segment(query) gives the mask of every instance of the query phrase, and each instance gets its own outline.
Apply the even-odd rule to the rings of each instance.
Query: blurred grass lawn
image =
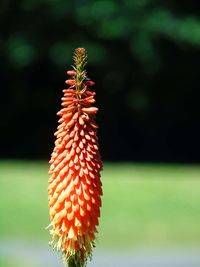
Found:
[[[103,200],[103,205],[100,222],[98,240],[98,246],[105,247],[156,246],[189,246],[200,245],[200,166],[191,165],[186,166],[180,165],[152,165],[124,163],[106,163],[102,173],[103,189],[104,193]],[[1,213],[0,226],[0,232],[1,240],[40,241],[48,242],[50,239],[48,231],[44,229],[49,223],[47,196],[48,165],[43,162],[9,161],[0,161],[0,209]]]

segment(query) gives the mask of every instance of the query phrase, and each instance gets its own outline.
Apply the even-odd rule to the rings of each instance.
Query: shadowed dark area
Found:
[[[111,0],[80,1],[51,0],[34,1],[30,0],[10,1],[3,0],[0,5],[1,37],[0,42],[1,78],[1,143],[0,158],[47,159],[53,148],[54,138],[53,134],[57,126],[56,112],[60,109],[60,100],[66,77],[64,72],[69,69],[72,62],[72,54],[74,49],[79,46],[84,46],[88,52],[88,75],[96,82],[97,102],[99,109],[97,121],[100,126],[99,135],[102,156],[104,160],[119,160],[179,162],[196,162],[200,161],[199,92],[200,46],[200,27],[199,12],[196,1],[174,1],[138,0],[134,1],[130,0],[117,1]]]

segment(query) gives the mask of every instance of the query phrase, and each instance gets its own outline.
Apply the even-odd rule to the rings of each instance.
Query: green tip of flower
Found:
[[[76,90],[84,89],[82,87],[83,82],[86,78],[87,77],[86,73],[85,66],[87,63],[87,53],[85,48],[76,48],[74,52],[73,61],[74,59],[74,65],[73,67],[76,73],[75,77],[76,79]]]
[[[74,52],[73,61],[74,59],[74,65],[76,66],[74,66],[76,70],[83,70],[83,69],[85,66],[87,62],[87,53],[85,48],[76,48]]]
[[[75,54],[78,56],[86,56],[86,49],[84,48],[76,48],[75,50]]]

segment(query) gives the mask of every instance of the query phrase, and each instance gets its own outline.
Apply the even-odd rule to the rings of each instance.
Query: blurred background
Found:
[[[200,10],[196,1],[119,0],[76,0],[72,1],[60,0],[0,0],[0,70],[1,90],[0,189],[0,266],[9,267],[36,266],[63,266],[47,246],[49,235],[44,229],[49,222],[47,198],[48,162],[55,140],[53,134],[56,130],[58,118],[55,113],[60,109],[60,100],[67,70],[71,68],[73,51],[77,47],[85,47],[88,52],[87,72],[89,77],[96,82],[97,102],[99,109],[97,121],[100,126],[98,133],[101,153],[105,166],[102,176],[104,191],[102,214],[100,224],[97,251],[91,266],[152,266],[157,267],[200,266],[200,258],[197,251],[200,247],[200,167],[199,84],[200,56]],[[119,249],[121,253],[111,255]],[[106,255],[105,250],[111,253]]]

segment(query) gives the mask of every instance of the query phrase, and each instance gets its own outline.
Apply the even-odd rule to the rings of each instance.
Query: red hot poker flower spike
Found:
[[[87,258],[91,256],[94,245],[95,235],[97,231],[98,219],[100,215],[101,197],[102,193],[100,177],[100,172],[102,168],[98,147],[98,142],[96,133],[97,127],[94,120],[98,108],[90,106],[95,102],[95,92],[91,91],[89,87],[94,84],[87,76],[84,68],[86,64],[86,52],[84,48],[76,48],[74,55],[74,69],[67,72],[70,77],[66,82],[70,87],[63,90],[64,96],[62,99],[62,109],[57,113],[60,116],[58,129],[55,135],[57,139],[55,142],[55,147],[51,156],[49,173],[51,176],[49,180],[48,195],[49,205],[50,211],[52,243],[53,247],[62,252],[64,261],[68,263],[69,266],[82,267],[86,265]]]

